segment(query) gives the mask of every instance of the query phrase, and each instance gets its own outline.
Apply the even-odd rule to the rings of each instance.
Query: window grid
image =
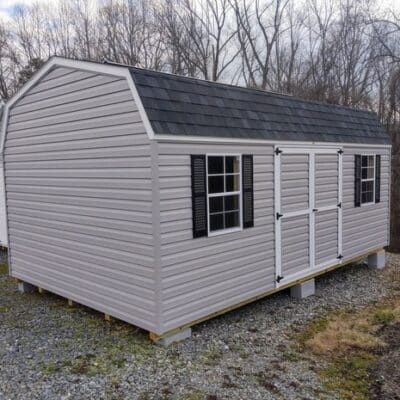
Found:
[[[361,158],[361,204],[365,205],[368,204],[374,204],[375,194],[375,155],[362,155]]]
[[[227,232],[233,230],[242,229],[241,191],[241,157],[238,155],[207,155],[207,189],[208,221],[208,229],[211,234],[217,234]],[[222,159],[222,172],[214,173],[209,173],[210,167],[209,158]],[[222,177],[222,190],[220,190],[210,193],[210,178],[214,177]],[[233,172],[227,172],[227,162],[228,158],[231,162],[233,158],[233,165],[236,165],[236,171],[233,167]],[[220,206],[218,211],[211,211],[213,198],[217,203],[220,198]],[[227,179],[230,177],[234,178],[230,184],[235,190],[228,190],[228,186]],[[218,226],[218,219],[220,219],[219,223],[223,226],[219,227],[214,227],[215,223],[212,221],[216,220]],[[227,202],[232,201],[231,207],[227,209]],[[221,218],[214,218],[219,216]]]

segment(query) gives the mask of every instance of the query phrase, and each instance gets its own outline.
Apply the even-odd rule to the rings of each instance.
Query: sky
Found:
[[[56,3],[61,0],[0,0],[0,17],[7,19],[10,15],[14,6],[18,5],[29,5],[35,3]],[[392,8],[400,11],[400,0],[378,0],[382,7],[388,6]]]

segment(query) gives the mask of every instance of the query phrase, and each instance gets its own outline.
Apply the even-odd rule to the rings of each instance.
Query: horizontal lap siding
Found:
[[[388,232],[389,220],[390,216],[389,207],[390,159],[390,149],[370,148],[360,148],[346,147],[343,156],[343,256],[347,259],[361,255],[378,248],[386,246],[389,242]],[[381,154],[381,199],[380,203],[358,207],[354,207],[354,154]]]
[[[273,146],[194,145],[161,143],[158,145],[159,161],[161,256],[162,312],[164,329],[167,330],[195,320],[255,296],[274,287],[273,156]],[[254,154],[254,227],[242,231],[218,236],[193,239],[192,231],[191,179],[190,154],[206,154],[209,153],[229,153]]]
[[[12,275],[147,329],[155,331],[156,319],[154,249],[152,222],[152,194],[150,144],[126,80],[120,78],[64,68],[56,68],[32,89],[11,109],[5,149],[7,197]]]
[[[6,225],[5,204],[4,190],[3,169],[3,157],[1,153],[0,155],[0,246],[7,246],[7,234]]]

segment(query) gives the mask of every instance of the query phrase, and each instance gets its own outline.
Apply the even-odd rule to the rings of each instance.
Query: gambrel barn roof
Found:
[[[155,134],[187,136],[277,140],[385,144],[390,143],[389,137],[373,112],[357,110],[352,108],[305,100],[282,94],[218,83],[137,68],[130,67],[130,71]]]

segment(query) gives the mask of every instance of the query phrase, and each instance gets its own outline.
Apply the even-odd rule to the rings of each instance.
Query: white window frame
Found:
[[[206,179],[207,201],[207,229],[209,237],[217,236],[230,233],[242,231],[243,229],[243,220],[242,216],[243,212],[242,197],[242,154],[222,153],[206,153]],[[237,157],[239,164],[239,191],[214,193],[209,194],[209,184],[208,161],[209,157]],[[210,211],[209,206],[210,198],[217,197],[228,196],[231,195],[239,195],[239,226],[230,228],[213,231],[210,231]],[[226,175],[225,171],[222,175]]]
[[[363,206],[369,206],[375,204],[375,200],[376,180],[376,154],[361,154],[361,178],[360,197],[361,195],[360,201],[360,205]],[[373,157],[373,178],[367,178],[363,179],[362,176],[363,165],[362,162],[363,157]],[[373,183],[373,194],[372,201],[363,203],[362,200],[362,183],[365,182],[370,182],[372,181]]]

